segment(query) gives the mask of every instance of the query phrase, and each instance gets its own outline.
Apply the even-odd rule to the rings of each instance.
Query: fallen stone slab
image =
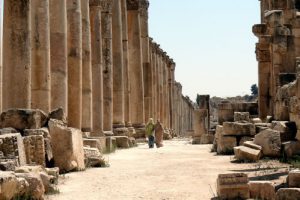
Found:
[[[45,138],[50,138],[49,129],[45,127],[38,129],[25,129],[24,132],[24,136],[40,135],[44,137]]]
[[[249,184],[250,194],[250,198],[257,199],[270,200],[274,200],[275,198],[276,193],[275,192],[275,188],[274,184],[270,181],[250,181]]]
[[[18,165],[18,160],[16,159],[4,159],[0,160],[0,170],[3,171],[14,171]]]
[[[18,194],[18,181],[14,173],[12,172],[4,172],[0,171],[0,198],[1,200],[12,199]]]
[[[238,145],[241,146],[246,142],[251,141],[253,141],[254,138],[249,136],[245,136],[241,137],[241,138]]]
[[[262,147],[258,145],[257,145],[252,141],[247,141],[243,143],[243,147],[244,146],[254,149],[258,150],[262,150]]]
[[[279,157],[281,153],[281,144],[280,133],[281,132],[270,129],[266,129],[259,133],[260,134],[255,135],[254,142],[257,146],[258,145],[262,147],[262,151],[264,156],[277,157]]]
[[[129,138],[126,136],[114,136],[114,137],[116,140],[116,144],[118,148],[130,148],[129,142]]]
[[[214,139],[214,135],[212,134],[204,134],[201,136],[200,143],[201,144],[213,144]]]
[[[256,132],[255,129],[255,125],[251,123],[247,123],[233,122],[224,122],[223,125],[223,135],[234,136],[254,136]]]
[[[0,127],[3,128],[11,127],[17,129],[18,131],[26,129],[36,129],[44,127],[47,123],[48,117],[44,112],[38,109],[11,109],[1,113],[0,118]]]
[[[84,147],[85,161],[85,165],[87,168],[90,167],[100,167],[105,165],[105,160],[101,153],[100,152],[97,148],[92,148]]]
[[[26,157],[26,163],[30,165],[41,165],[45,167],[46,166],[45,153],[45,144],[43,135],[31,135],[23,138],[24,145]]]
[[[287,178],[287,182],[289,187],[292,188],[300,188],[300,170],[292,170],[294,171],[290,171]]]
[[[289,158],[295,155],[300,155],[300,141],[290,141],[282,143],[283,150],[286,157]]]
[[[219,135],[217,141],[217,153],[220,154],[233,154],[234,152],[234,147],[238,146],[237,145],[237,141],[236,137],[228,136]]]
[[[24,178],[28,183],[29,184],[28,191],[26,194],[26,196],[30,196],[33,199],[44,199],[45,188],[42,180],[40,175],[36,173],[16,173],[16,177],[20,178]]]
[[[296,122],[282,121],[273,121],[272,124],[272,129],[280,132],[281,142],[284,142],[294,140],[296,136],[297,132],[297,127],[295,123]]]
[[[239,198],[244,199],[248,199],[250,196],[250,194],[248,182],[249,181],[247,175],[242,173],[233,173],[231,174],[220,174],[218,175],[217,184],[217,193],[219,198],[224,199],[237,199]]]
[[[234,122],[250,122],[250,116],[249,112],[234,112]]]
[[[300,188],[282,188],[278,190],[276,194],[276,200],[299,200],[300,198]]]
[[[54,110],[49,113],[49,119],[54,119],[62,121],[64,124],[67,124],[66,116],[64,110],[62,108],[58,108]]]
[[[52,146],[54,163],[59,168],[61,172],[67,172],[75,170],[85,170],[83,145],[82,132],[77,129],[64,126],[62,122],[57,120],[50,119],[48,124],[51,138],[51,142]]]
[[[0,135],[0,150],[3,154],[3,157],[6,159],[15,159],[18,161],[18,165],[25,165],[26,163],[26,157],[25,150],[24,146],[23,139],[20,133],[10,133],[12,134],[8,134]]]
[[[234,151],[235,157],[237,160],[248,161],[257,162],[261,157],[261,150],[258,150],[254,149],[244,146],[237,146],[239,147],[234,147]]]
[[[0,129],[0,135],[13,133],[17,133],[19,132],[15,129],[10,127],[6,128],[4,128]]]
[[[105,151],[106,147],[106,138],[104,137],[91,137],[89,138],[84,138],[83,141],[84,146],[88,146],[90,147],[99,149],[99,151],[103,153]]]

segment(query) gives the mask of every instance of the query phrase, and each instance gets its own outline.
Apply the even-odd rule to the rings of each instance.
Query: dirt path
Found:
[[[180,140],[165,141],[165,147],[158,149],[148,149],[146,145],[140,145],[136,148],[125,150],[120,150],[113,154],[109,155],[110,168],[94,168],[81,172],[68,174],[61,178],[59,186],[60,194],[47,197],[50,200],[134,200],[138,199],[169,200],[179,200],[188,199],[207,200],[212,198],[215,193],[217,175],[220,173],[233,172],[243,169],[251,171],[256,167],[254,164],[234,164],[230,162],[232,156],[216,156],[210,152],[211,145],[191,145],[187,139]]]

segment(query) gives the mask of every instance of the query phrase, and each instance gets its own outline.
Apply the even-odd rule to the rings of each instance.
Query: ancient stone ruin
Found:
[[[61,173],[77,170],[83,170],[87,167],[102,166],[106,163],[102,153],[111,152],[118,148],[128,148],[136,146],[136,139],[145,140],[145,125],[150,117],[161,122],[164,140],[192,131],[193,107],[190,100],[182,96],[182,85],[175,81],[175,61],[148,35],[148,0],[24,0],[4,0],[3,43],[0,76],[0,108],[1,112],[0,127],[0,167],[3,172],[0,177],[4,180],[1,184],[2,189],[7,184],[14,184],[11,190],[1,191],[0,199],[9,199],[29,194],[38,200],[50,189],[43,179],[58,179],[58,168]]]

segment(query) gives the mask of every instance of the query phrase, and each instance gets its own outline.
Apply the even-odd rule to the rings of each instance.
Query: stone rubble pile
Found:
[[[84,133],[80,130],[75,128],[68,127],[66,118],[62,109],[58,109],[49,114],[37,109],[11,109],[1,113],[0,118],[0,179],[3,180],[0,184],[0,199],[10,199],[27,195],[31,196],[35,199],[43,199],[44,193],[52,193],[56,190],[53,184],[57,184],[59,173],[84,170],[88,167],[104,167],[108,165],[103,153],[108,153],[113,151],[117,148],[128,148],[136,146],[135,139],[131,137],[123,136],[91,137],[89,132]]]
[[[241,173],[219,174],[217,180],[217,194],[220,199],[229,200],[234,200],[238,199],[242,200],[251,199],[274,200],[300,200],[300,170],[293,170],[295,171],[290,171],[288,175],[286,184],[282,185],[278,187],[271,181],[249,181],[248,175]]]

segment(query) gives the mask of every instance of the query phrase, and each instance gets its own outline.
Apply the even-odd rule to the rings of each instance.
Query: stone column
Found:
[[[258,24],[253,26],[253,33],[259,38],[259,42],[256,45],[256,57],[258,61],[258,84],[259,92],[258,96],[259,112],[259,116],[262,120],[266,120],[267,116],[272,114],[273,101],[271,93],[272,93],[271,80],[272,82],[271,73],[271,59],[270,48],[271,36],[264,36],[265,32],[266,32],[267,28],[265,24]]]
[[[1,5],[2,5],[2,9],[0,11],[0,112],[2,112],[2,79],[3,59],[3,55],[2,57],[3,53],[3,1],[0,1]]]
[[[139,0],[127,0],[128,20],[128,43],[129,61],[129,65],[130,81],[131,81],[130,85],[131,103],[130,108],[132,124],[136,131],[136,137],[144,137],[145,133],[144,110],[144,94],[143,79],[142,56],[141,34],[140,23],[140,16],[139,12],[140,6]]]
[[[68,95],[68,125],[75,128],[81,129],[82,121],[82,25],[81,8],[81,4],[80,0],[67,0],[67,5],[68,35]]]
[[[103,69],[103,123],[103,127],[105,134],[110,135],[112,134],[113,126],[112,128],[113,122],[113,72],[112,41],[112,6],[113,0],[103,0],[101,6],[101,20],[102,30],[101,28],[102,36],[102,47]]]
[[[165,121],[164,123],[163,106],[163,62],[162,51],[160,48],[158,51],[158,81],[159,85],[158,88],[159,98],[158,102],[159,106],[159,119],[164,125]]]
[[[123,59],[123,75],[124,95],[124,115],[125,125],[128,129],[131,137],[134,133],[135,135],[135,130],[132,126],[131,120],[130,105],[131,101],[130,100],[130,78],[128,60],[129,56],[128,51],[128,32],[127,11],[127,0],[121,0],[122,23],[122,33]]]
[[[171,59],[169,63],[168,70],[168,81],[169,99],[169,105],[170,113],[169,111],[170,119],[170,128],[174,133],[175,135],[174,129],[175,131],[175,114],[174,116],[175,110],[175,99],[174,95],[175,89],[175,64],[173,60]]]
[[[5,0],[4,7],[4,23],[3,28],[4,32],[3,39],[3,94],[2,98],[3,102],[3,110],[11,108],[30,108],[31,98],[31,43],[30,39],[31,29],[31,0]]]
[[[90,0],[90,13],[91,35],[91,39],[92,43],[91,44],[92,66],[92,89],[93,87],[92,94],[92,121],[93,119],[92,126],[93,124],[92,132],[92,136],[103,136],[103,90],[102,57],[102,44],[101,21],[101,0]]]
[[[147,0],[140,0],[140,24],[141,34],[142,54],[143,73],[144,85],[144,99],[145,121],[146,123],[149,119],[150,118],[154,118],[152,117],[150,112],[151,106],[151,77],[150,58],[149,45],[148,24],[148,15],[149,1]]]
[[[165,108],[166,124],[167,129],[169,130],[170,128],[170,102],[169,79],[169,68],[168,70],[169,66],[170,58],[169,56],[166,56],[165,65],[164,69],[165,71],[166,76],[165,77]]]
[[[129,129],[125,128],[124,111],[125,100],[124,95],[124,68],[123,61],[124,63],[123,54],[123,46],[122,19],[121,0],[113,0],[112,12],[113,40],[112,42],[113,46],[113,126],[115,135],[128,135],[128,130]]]
[[[31,108],[36,109],[40,109],[47,113],[50,111],[50,103],[51,99],[50,97],[51,93],[50,86],[51,88],[50,77],[50,37],[49,4],[49,0],[31,0],[31,31],[32,29],[31,42],[32,47],[31,50]]]
[[[82,131],[87,132],[91,132],[92,130],[92,76],[91,55],[91,33],[90,20],[89,5],[89,1],[87,0],[81,0],[82,25],[82,127]]]
[[[67,106],[68,87],[67,84],[67,18],[66,1],[58,0],[50,0],[50,45],[51,67],[51,110],[58,108],[62,108],[66,112],[68,111]]]
[[[151,61],[152,79],[153,83],[152,88],[152,109],[153,117],[155,121],[158,119],[157,104],[157,97],[158,99],[157,90],[157,67],[156,69],[157,63],[156,45],[151,39]]]

